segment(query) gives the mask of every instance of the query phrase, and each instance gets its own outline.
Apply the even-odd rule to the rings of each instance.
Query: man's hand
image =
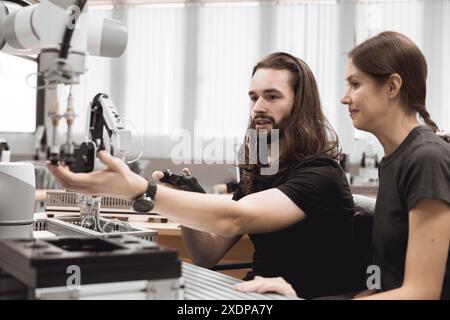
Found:
[[[279,277],[273,278],[264,278],[257,275],[254,280],[249,281],[237,284],[232,288],[238,291],[243,292],[272,293],[276,293],[290,297],[297,297],[296,293],[290,284],[286,282],[283,278]]]
[[[148,184],[146,179],[132,172],[126,164],[121,160],[112,156],[104,151],[99,151],[98,156],[100,160],[107,168],[90,173],[74,173],[70,171],[68,167],[61,164],[57,165],[48,164],[47,167],[63,188],[79,192],[95,195],[112,196],[116,196],[130,200],[134,199],[146,191]]]
[[[152,178],[157,181],[159,182],[164,176],[164,173],[161,171],[154,171],[152,174]],[[182,173],[188,176],[192,175],[191,174],[189,169],[187,168],[183,168]],[[170,187],[174,189],[178,189],[178,188],[168,183],[163,183],[164,186]]]

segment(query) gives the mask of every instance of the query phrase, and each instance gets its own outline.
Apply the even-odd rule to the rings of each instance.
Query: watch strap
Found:
[[[148,197],[152,199],[153,200],[155,199],[157,188],[157,183],[153,180],[149,180],[148,182],[148,186],[145,193],[144,193],[143,197]]]

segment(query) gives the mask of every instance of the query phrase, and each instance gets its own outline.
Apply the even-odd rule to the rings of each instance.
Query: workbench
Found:
[[[168,221],[163,224],[164,217],[152,214],[146,215],[142,215],[118,213],[102,213],[101,216],[107,218],[125,221],[134,227],[145,229],[151,229],[157,231],[157,241],[160,245],[175,249],[179,252],[179,259],[185,262],[192,263],[187,249],[184,244],[181,234],[180,224]],[[220,263],[232,264],[241,263],[247,263],[252,261],[254,249],[251,241],[248,235],[244,235],[235,245],[223,258]],[[245,269],[222,270],[218,272],[237,278],[242,279],[250,269],[244,268]],[[48,211],[44,213],[35,214],[35,218],[40,217],[40,218],[47,217],[47,214],[54,215],[55,217],[74,214],[74,212],[54,211]]]
[[[232,286],[243,281],[231,276],[194,265],[183,260],[181,274],[181,283],[184,287],[182,298],[185,300],[286,300],[289,298],[276,294],[241,293],[232,289]],[[88,294],[79,297],[83,299],[146,299],[148,294],[138,288],[142,287],[145,288],[146,280],[134,281],[133,284],[116,284],[112,283],[98,284],[99,290],[83,290],[86,292],[103,292],[100,294]],[[181,244],[179,225],[172,223],[167,223],[147,222],[141,221],[141,223],[137,223],[140,227],[144,226],[159,230],[158,240],[164,240],[164,237],[174,237],[179,239]],[[48,215],[61,216],[73,214],[73,212],[48,212],[36,214],[34,218],[42,218]],[[125,292],[121,295],[121,286],[131,286],[135,289]],[[229,257],[239,257],[239,254],[231,253]],[[103,290],[103,286],[113,290]],[[143,220],[143,216],[135,216]],[[62,297],[58,293],[55,297]],[[160,242],[157,242],[161,245],[167,245]],[[44,293],[47,289],[41,289]],[[249,241],[248,238],[243,241]],[[133,223],[131,220],[127,222]],[[50,292],[53,289],[49,288]]]

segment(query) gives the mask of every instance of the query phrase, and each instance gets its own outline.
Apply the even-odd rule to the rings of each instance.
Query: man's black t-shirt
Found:
[[[307,158],[294,166],[274,185],[265,185],[261,183],[257,191],[276,187],[291,199],[306,215],[305,219],[283,230],[275,232],[249,235],[255,248],[253,266],[253,271],[246,276],[247,281],[256,275],[270,277],[281,276],[293,286],[299,296],[303,298],[310,298],[340,294],[360,289],[360,279],[353,260],[352,241],[352,220],[354,212],[352,195],[345,175],[338,163],[329,156],[324,154],[318,154]],[[235,200],[241,199],[242,195],[239,187],[234,196]]]
[[[406,138],[392,154],[382,159],[379,169],[379,187],[374,217],[373,236],[373,264],[380,267],[381,275],[381,289],[385,291],[400,287],[403,282],[409,227],[409,211],[414,208],[419,200],[426,198],[440,199],[450,204],[450,145],[440,138],[429,128],[425,126],[420,126],[413,129]],[[450,299],[450,263],[448,258],[443,288],[441,298]]]

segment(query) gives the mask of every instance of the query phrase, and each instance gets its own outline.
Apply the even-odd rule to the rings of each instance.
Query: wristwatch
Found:
[[[154,201],[157,189],[157,185],[155,181],[151,180],[149,180],[147,189],[145,193],[137,198],[133,201],[132,208],[137,212],[142,213],[146,213],[151,211],[154,207]]]

